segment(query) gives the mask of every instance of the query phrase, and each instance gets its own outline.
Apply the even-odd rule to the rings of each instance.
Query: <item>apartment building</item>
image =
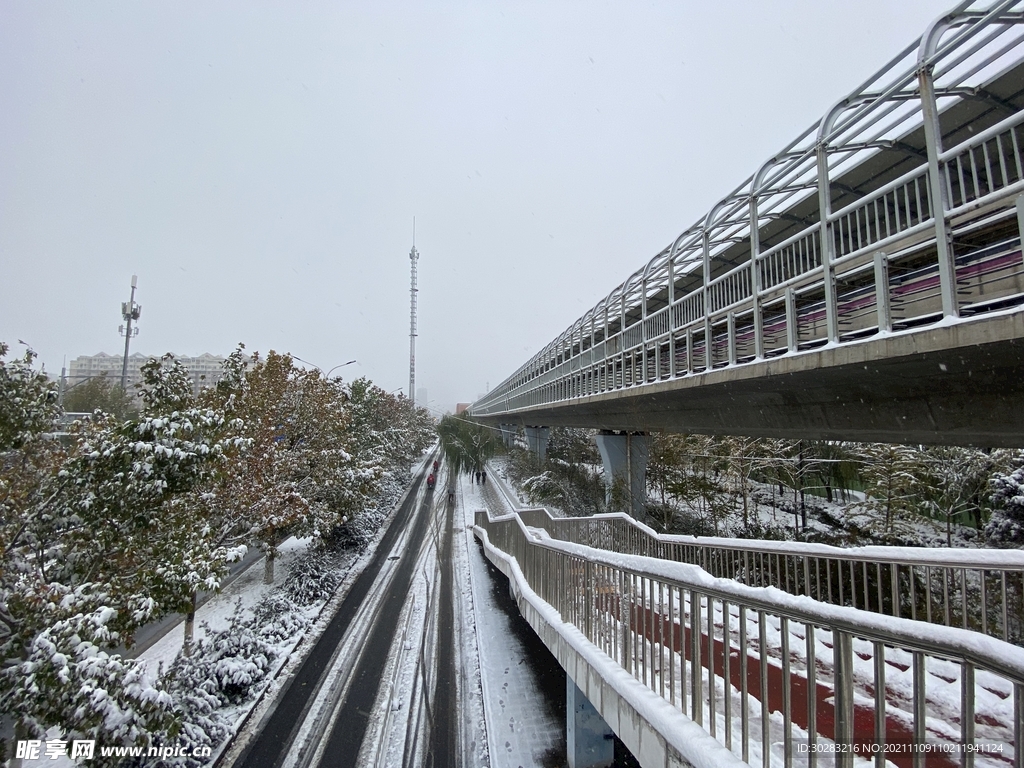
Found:
[[[119,383],[122,370],[123,356],[101,352],[90,356],[80,356],[71,361],[66,383],[67,388],[94,377],[105,375],[109,380]],[[196,392],[201,388],[214,385],[222,377],[224,357],[205,353],[195,357],[174,355],[189,371]],[[141,381],[141,367],[154,356],[132,353],[128,359],[127,382],[129,392],[135,392],[134,385]]]

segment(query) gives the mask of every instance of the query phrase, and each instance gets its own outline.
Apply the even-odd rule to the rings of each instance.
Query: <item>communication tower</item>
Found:
[[[119,331],[125,338],[125,347],[121,378],[121,390],[127,392],[127,379],[129,348],[132,337],[138,335],[139,329],[132,326],[132,322],[139,319],[141,312],[141,306],[134,301],[137,284],[137,276],[133,275],[131,281],[131,293],[129,302],[122,304],[122,315],[126,324],[119,327]]]
[[[410,350],[409,373],[409,387],[407,391],[410,402],[415,406],[415,350],[417,331],[417,263],[419,255],[415,245],[415,217],[413,223],[413,244],[410,252],[411,272],[411,284],[410,295],[411,303],[410,326]]]

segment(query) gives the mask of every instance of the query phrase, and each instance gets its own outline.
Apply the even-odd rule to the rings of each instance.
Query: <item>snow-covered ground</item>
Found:
[[[472,533],[473,514],[479,509],[506,503],[492,486],[476,485],[465,475],[456,482],[453,559],[455,590],[455,626],[462,749],[467,765],[501,768],[526,768],[564,764],[564,721],[546,705],[542,679],[530,663],[514,623],[525,624],[499,604],[500,581],[495,581]],[[399,621],[399,626],[360,757],[361,764],[384,767],[400,764],[406,756],[421,757],[430,724],[426,706],[433,692],[439,631],[436,620],[440,573],[437,552],[442,535],[443,503],[434,505],[431,533],[424,542],[403,542],[395,546],[395,554],[405,547],[419,547],[415,576]],[[440,474],[438,488],[446,487],[446,475]],[[324,690],[343,682],[327,681]]]
[[[500,604],[501,574],[496,581],[471,530],[475,510],[507,504],[490,486],[478,485],[465,475],[457,480],[453,556],[455,589],[457,666],[463,755],[466,765],[500,768],[525,768],[564,765],[565,719],[552,712],[539,672],[530,664],[521,634],[526,624]],[[393,648],[392,660],[376,709],[380,717],[364,748],[365,765],[386,766],[400,765],[404,754],[420,754],[426,735],[425,698],[433,688],[434,658],[438,633],[433,621],[440,578],[432,560],[436,551],[433,542],[425,547],[403,619],[402,639]],[[446,474],[440,475],[438,488],[448,487]],[[440,519],[440,506],[434,520]]]

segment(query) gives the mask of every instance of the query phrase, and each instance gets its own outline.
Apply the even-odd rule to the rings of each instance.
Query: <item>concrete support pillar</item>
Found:
[[[513,446],[518,427],[514,424],[501,424],[500,429],[503,442],[507,449]]]
[[[603,461],[606,490],[606,501],[611,511],[624,511],[635,517],[646,508],[646,470],[649,453],[649,437],[643,433],[619,433],[608,431],[601,431],[596,437],[597,445]],[[624,506],[616,503],[613,497],[613,489],[617,484],[628,496],[624,509],[614,509],[613,506]]]
[[[567,743],[568,763],[571,768],[606,768],[612,765],[614,760],[614,743],[612,730],[570,676],[566,674],[567,688],[566,712],[567,716]]]
[[[550,431],[550,427],[526,426],[525,431],[526,438],[529,450],[534,454],[538,461],[543,461],[546,456],[546,452]]]

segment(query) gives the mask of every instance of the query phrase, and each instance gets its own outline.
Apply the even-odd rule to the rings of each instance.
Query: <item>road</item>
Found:
[[[435,514],[434,493],[423,486],[424,473],[419,474],[364,571],[357,577],[336,613],[304,661],[283,688],[273,709],[259,726],[258,732],[233,764],[238,768],[267,768],[356,765],[378,697],[417,565],[431,540],[430,529]],[[451,572],[451,508],[444,504],[444,549],[447,553],[447,582],[441,589],[443,611],[448,615],[439,622],[440,651],[447,649],[445,672],[434,674],[438,688],[455,672],[451,652],[452,581]],[[433,722],[429,730],[428,754],[434,755],[439,745],[444,758],[432,761],[435,766],[459,765],[449,757],[458,738],[452,734],[458,707],[453,688],[440,694],[451,698],[444,706],[448,723]],[[441,738],[437,736],[438,725],[447,730]]]
[[[433,699],[433,723],[431,739],[425,763],[426,768],[460,768],[463,762],[459,734],[459,707],[455,653],[453,530],[453,516],[455,504],[446,501],[442,543],[438,557],[441,576],[438,598],[437,645],[435,685]]]

